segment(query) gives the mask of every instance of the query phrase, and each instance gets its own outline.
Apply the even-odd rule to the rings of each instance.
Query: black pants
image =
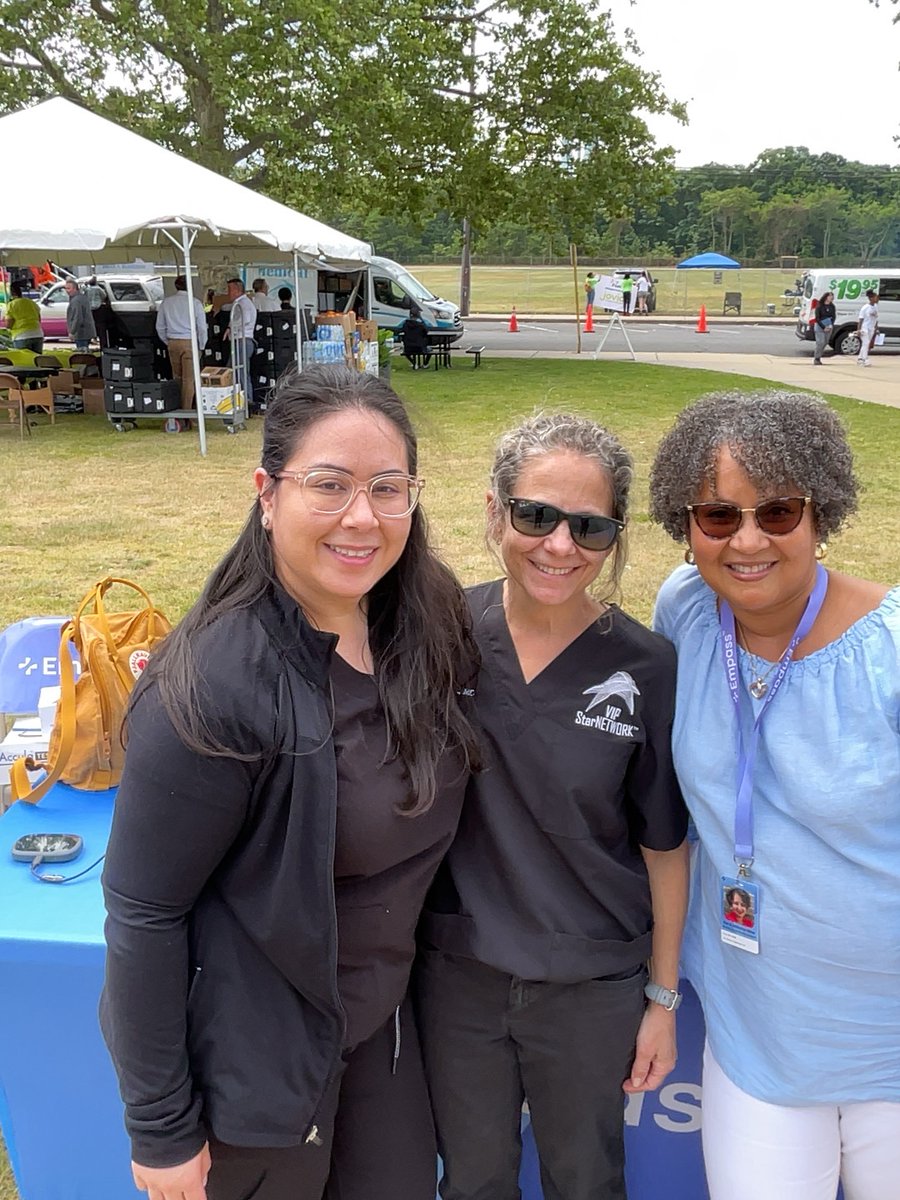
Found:
[[[401,1046],[395,1075],[391,1073],[395,1046],[395,1027],[393,1018],[377,1033],[348,1054],[344,1070],[317,1119],[320,1145],[306,1144],[284,1149],[241,1148],[211,1141],[212,1166],[207,1189],[207,1200],[397,1200],[434,1200],[436,1189],[436,1145],[419,1043],[408,1001],[401,1010]]]
[[[544,1200],[624,1200],[624,1081],[631,1068],[637,1031],[645,1008],[643,968],[627,979],[594,980],[573,984],[531,983],[471,961],[426,951],[417,970],[417,1005],[427,1074],[445,1173],[439,1193],[446,1200],[520,1200],[518,1181],[521,1154],[520,1117],[523,1100],[527,1098],[540,1164]]]

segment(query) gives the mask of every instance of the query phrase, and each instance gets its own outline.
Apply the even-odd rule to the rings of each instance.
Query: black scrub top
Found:
[[[687,816],[671,759],[671,730],[675,691],[675,654],[672,645],[613,606],[526,685],[502,608],[503,580],[469,589],[475,633],[482,656],[476,703],[485,741],[485,769],[470,781],[459,831],[431,890],[421,928],[423,945],[474,959],[526,980],[565,983],[618,974],[636,968],[650,955],[652,915],[648,877],[640,849],[669,850],[678,847],[686,835]]]
[[[374,677],[359,673],[335,653],[331,669],[334,716],[333,736],[337,773],[337,815],[334,869],[338,935],[338,988],[346,1016],[345,1046],[354,1047],[381,1028],[405,996],[415,949],[415,930],[430,883],[457,827],[468,775],[461,753],[446,755],[440,766],[435,804],[425,813],[412,818],[396,811],[407,799],[409,787],[403,764],[397,759],[384,762],[388,743],[386,720]]]

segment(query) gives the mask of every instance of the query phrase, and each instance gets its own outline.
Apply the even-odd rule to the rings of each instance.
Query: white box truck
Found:
[[[408,316],[412,305],[418,307],[430,336],[449,337],[453,342],[462,337],[464,330],[458,305],[436,296],[400,264],[384,257],[373,257],[369,264],[339,269],[325,264],[300,270],[300,307],[308,310],[313,318],[318,312],[355,310],[358,316],[374,320],[381,329],[396,330]],[[246,287],[249,291],[255,278],[264,278],[268,285],[270,298],[277,298],[279,289],[289,288],[293,300],[294,273],[291,265],[277,266],[259,263],[246,266],[241,273]]]
[[[818,303],[827,292],[833,292],[836,316],[829,343],[836,354],[855,356],[859,350],[859,340],[856,333],[860,308],[866,303],[866,292],[870,289],[879,293],[879,332],[884,333],[887,340],[900,339],[900,269],[871,269],[817,269],[808,271],[803,280],[803,294],[795,333],[800,340],[814,341],[814,328],[811,322]]]

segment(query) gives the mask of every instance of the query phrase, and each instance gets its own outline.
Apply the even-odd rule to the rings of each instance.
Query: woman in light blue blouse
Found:
[[[651,516],[686,547],[686,561],[660,589],[654,623],[677,647],[679,660],[674,742],[677,772],[699,836],[685,949],[686,971],[703,1001],[708,1038],[704,1064],[704,1147],[711,1200],[834,1200],[840,1180],[847,1200],[881,1200],[900,1191],[900,590],[824,568],[825,543],[856,509],[857,485],[845,432],[832,410],[816,397],[775,393],[709,395],[683,411],[659,447],[651,482]],[[753,926],[727,919],[728,898],[738,886],[750,897]]]

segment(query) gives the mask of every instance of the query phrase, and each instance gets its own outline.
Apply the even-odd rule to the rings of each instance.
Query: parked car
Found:
[[[650,284],[650,289],[647,295],[647,310],[651,313],[655,311],[657,302],[656,281],[649,270],[645,271]],[[645,269],[638,267],[620,267],[613,270],[612,274],[614,278],[622,278],[625,274],[629,274],[635,282],[641,274],[644,273]],[[633,306],[636,307],[636,291],[632,299]]]
[[[154,312],[164,297],[163,280],[158,276],[120,275],[98,276],[97,283],[105,289],[114,313]],[[63,282],[48,285],[38,301],[41,311],[41,324],[46,339],[67,338],[66,312],[69,300]],[[81,277],[77,281],[82,288],[87,285],[89,277]]]

